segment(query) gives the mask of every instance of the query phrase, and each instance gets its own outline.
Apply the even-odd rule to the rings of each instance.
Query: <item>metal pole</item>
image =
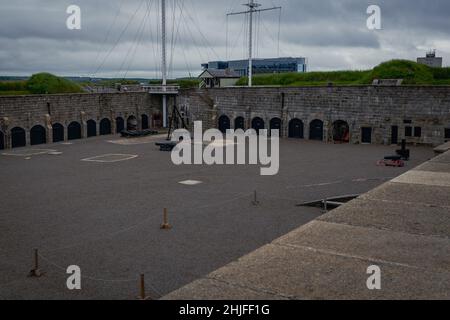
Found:
[[[252,53],[253,49],[253,15],[254,9],[255,3],[254,5],[254,0],[250,0],[249,7],[250,7],[249,16],[249,70],[248,74],[249,78],[248,85],[249,83],[249,87],[252,87],[253,67]]]
[[[162,20],[161,19],[162,26],[162,82],[164,92],[166,90],[165,86],[167,85],[167,63],[166,40],[166,2],[165,0],[161,0],[161,10]],[[163,127],[167,129],[167,99],[166,95],[163,95]]]

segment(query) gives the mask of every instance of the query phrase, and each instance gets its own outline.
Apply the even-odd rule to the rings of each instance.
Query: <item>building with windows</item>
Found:
[[[428,52],[426,55],[426,57],[420,57],[416,60],[420,64],[426,65],[433,68],[442,68],[443,64],[443,58],[441,57],[436,57],[436,51],[435,50]]]
[[[307,72],[307,58],[271,58],[269,59],[253,59],[253,74],[295,72]],[[248,60],[234,60],[232,61],[212,61],[201,65],[204,70],[210,69],[223,70],[227,69],[232,70],[242,76],[248,76]]]

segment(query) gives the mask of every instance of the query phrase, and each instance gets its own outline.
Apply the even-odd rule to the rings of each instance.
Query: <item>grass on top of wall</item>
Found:
[[[393,60],[383,63],[371,70],[359,71],[342,71],[320,72],[294,73],[271,74],[255,75],[253,81],[254,86],[322,86],[331,83],[334,85],[365,85],[372,84],[374,79],[404,79],[403,85],[450,85],[450,68],[431,68],[412,61],[404,60]],[[237,85],[246,85],[249,79],[245,77],[240,79]]]

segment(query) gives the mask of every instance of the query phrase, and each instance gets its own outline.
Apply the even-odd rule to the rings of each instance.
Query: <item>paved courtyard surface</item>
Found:
[[[116,137],[101,137],[64,144],[47,145],[0,152],[0,299],[135,299],[138,293],[138,276],[145,272],[148,294],[155,299],[163,296],[230,263],[317,218],[322,214],[321,210],[295,206],[300,203],[334,196],[364,193],[398,176],[433,157],[432,148],[412,148],[412,160],[405,169],[376,167],[376,160],[393,153],[394,147],[363,145],[336,145],[296,140],[282,140],[281,145],[281,159],[280,174],[272,177],[259,176],[259,166],[174,166],[170,160],[170,153],[162,153],[153,145],[158,138],[138,140],[123,140]],[[80,265],[83,278],[81,291],[68,291],[66,287],[66,268],[71,265]],[[39,248],[41,267],[45,272],[44,278],[26,278],[33,264],[33,248]],[[172,230],[160,230],[163,208],[168,208]],[[257,190],[259,206],[252,206],[253,190]]]

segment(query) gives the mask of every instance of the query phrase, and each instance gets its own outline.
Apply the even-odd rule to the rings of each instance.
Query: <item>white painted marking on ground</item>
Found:
[[[102,155],[94,157],[83,159],[81,161],[89,162],[106,163],[112,163],[125,161],[134,159],[138,157],[138,155],[117,154],[104,154],[106,155]]]
[[[185,180],[187,181],[183,181],[179,182],[179,184],[191,186],[193,186],[198,185],[203,183],[201,181],[191,180]]]
[[[26,150],[23,150],[16,152],[2,153],[2,155],[7,156],[26,157],[48,154],[52,152],[57,152],[57,150],[49,149],[30,149]]]

